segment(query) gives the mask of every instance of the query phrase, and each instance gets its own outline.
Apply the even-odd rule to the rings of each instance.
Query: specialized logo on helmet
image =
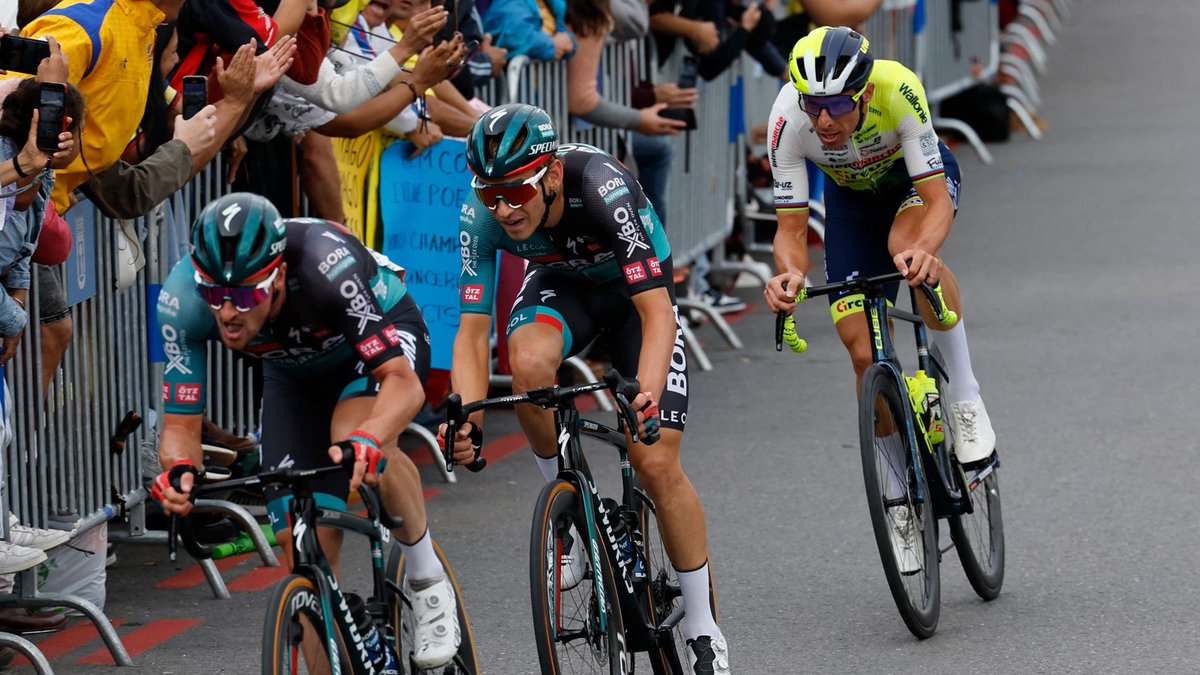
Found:
[[[504,109],[500,109],[492,113],[489,117],[490,120],[488,128],[489,133],[494,132],[496,123],[504,116],[508,114],[508,110]]]
[[[242,211],[241,206],[235,202],[226,207],[221,213],[226,217],[222,225],[222,226],[226,233],[231,233],[232,221],[235,216]]]
[[[557,141],[550,141],[541,143],[533,144],[530,146],[529,155],[536,155],[545,154],[554,151],[558,146]]]

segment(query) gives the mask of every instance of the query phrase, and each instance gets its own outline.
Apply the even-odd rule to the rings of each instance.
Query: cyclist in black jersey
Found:
[[[549,114],[529,104],[511,104],[493,108],[474,123],[467,140],[467,162],[474,175],[473,192],[461,209],[460,226],[462,260],[460,309],[461,321],[454,348],[452,383],[465,402],[486,396],[496,253],[502,249],[529,261],[528,272],[507,326],[514,393],[553,385],[561,360],[580,351],[598,336],[610,345],[615,366],[624,376],[636,376],[645,390],[633,402],[643,421],[642,437],[661,425],[661,440],[651,447],[640,443],[630,447],[630,458],[644,488],[655,503],[665,547],[678,575],[687,612],[681,627],[690,647],[689,658],[695,673],[729,673],[726,642],[711,613],[705,520],[699,498],[680,466],[679,451],[687,410],[688,383],[685,354],[674,295],[669,245],[658,218],[633,175],[613,156],[587,145],[561,145]],[[552,413],[531,406],[517,406],[519,420],[547,480],[557,478],[557,448]],[[476,412],[455,439],[455,458],[467,462],[482,442],[482,412]],[[582,577],[583,543],[577,537],[562,562],[564,586]]]
[[[345,511],[348,492],[364,481],[377,487],[389,513],[403,518],[404,526],[393,533],[405,552],[415,615],[416,662],[427,669],[449,663],[459,647],[460,633],[456,613],[443,610],[455,605],[454,591],[435,552],[428,530],[419,473],[409,458],[397,448],[397,439],[424,402],[423,379],[429,374],[429,335],[416,303],[407,295],[399,267],[367,248],[342,226],[319,219],[283,219],[269,201],[258,195],[237,192],[209,203],[191,229],[192,254],[175,265],[158,298],[158,319],[166,356],[163,391],[164,414],[158,455],[164,469],[151,489],[168,513],[185,515],[192,509],[187,494],[201,475],[201,414],[212,393],[207,391],[207,343],[219,339],[225,346],[262,359],[264,374],[262,413],[262,465],[271,470],[285,467],[312,468],[342,462],[342,450],[331,442],[346,440],[353,445],[356,460],[352,477],[337,473],[315,487],[317,505]],[[290,566],[289,494],[270,488],[264,491],[271,521]],[[318,535],[329,561],[337,568],[342,532],[334,528],[320,528]],[[306,640],[305,651],[310,667],[319,660],[310,657],[315,647]]]

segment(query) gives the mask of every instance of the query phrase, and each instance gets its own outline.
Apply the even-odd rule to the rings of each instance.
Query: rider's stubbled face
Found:
[[[867,106],[873,95],[874,85],[869,83],[855,110],[847,114],[837,117],[832,117],[827,110],[822,110],[817,118],[810,117],[813,126],[823,146],[831,149],[843,147],[848,143],[852,134],[856,131]],[[853,95],[857,90],[846,90],[845,95]]]
[[[271,296],[265,301],[245,312],[238,311],[228,299],[219,310],[210,308],[217,323],[221,340],[228,348],[235,350],[244,350],[261,331],[266,322],[271,318],[274,308],[282,304],[282,295],[286,274],[286,264],[280,271],[273,284]]]
[[[541,222],[547,208],[545,195],[557,192],[562,176],[562,166],[560,162],[554,161],[542,178],[535,197],[530,201],[515,208],[502,199],[497,201],[497,207],[492,213],[507,235],[515,241],[523,241],[529,239],[535,232]],[[516,175],[504,178],[504,182],[518,182],[529,178],[541,170],[541,166]],[[547,223],[548,228],[555,223]]]

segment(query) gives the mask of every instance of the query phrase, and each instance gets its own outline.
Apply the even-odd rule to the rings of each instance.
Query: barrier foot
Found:
[[[1043,133],[1024,104],[1009,92],[1005,92],[1007,94],[1006,102],[1011,111],[1016,115],[1031,137],[1035,140],[1041,140],[1043,137]]]
[[[22,637],[13,634],[0,632],[0,646],[10,647],[28,659],[38,675],[53,675],[53,670],[43,654],[34,644]]]
[[[16,576],[16,593],[0,596],[0,608],[16,607],[37,608],[66,606],[76,610],[83,614],[96,628],[117,665],[130,666],[134,665],[111,622],[95,604],[81,597],[61,594],[36,594],[36,568],[19,572]]]
[[[213,560],[209,558],[197,561],[203,572],[213,593],[215,598],[221,600],[228,600],[231,596],[223,579]]]
[[[436,436],[426,428],[420,425],[410,422],[405,431],[412,433],[420,438],[424,447],[428,449],[433,459],[435,465],[438,469],[444,481],[448,483],[453,483],[457,482],[457,476],[448,470],[445,461],[445,459],[437,442]]]
[[[1011,43],[1022,47],[1029,55],[1034,67],[1038,73],[1044,75],[1046,70],[1047,58],[1045,51],[1037,38],[1028,27],[1014,22],[1007,27],[1001,39],[1001,43]]]
[[[1000,58],[1000,68],[1014,80],[1030,100],[1034,109],[1041,105],[1041,100],[1035,75],[1027,63],[1010,54],[1002,54]]]
[[[265,567],[278,567],[279,563],[258,522],[246,509],[239,505],[225,500],[207,499],[197,499],[194,506],[202,511],[213,511],[224,512],[235,518],[251,538]]]
[[[770,280],[770,276],[762,276],[761,267],[738,261],[721,261],[723,262],[713,264],[712,269],[719,272],[727,271],[747,273],[759,280],[764,288]]]
[[[1018,14],[1027,18],[1033,23],[1042,34],[1043,38],[1047,44],[1052,46],[1057,43],[1057,37],[1054,30],[1041,12],[1025,3],[1021,3],[1018,7]]]
[[[694,333],[688,325],[686,321],[681,321],[679,324],[682,330],[684,341],[688,351],[696,361],[701,371],[711,371],[713,368],[712,364]]]
[[[578,373],[583,379],[585,383],[594,383],[599,381],[592,370],[587,364],[586,361],[578,356],[573,356],[563,361],[563,365],[570,368]],[[613,404],[608,397],[606,390],[600,390],[592,393],[597,403],[599,409],[606,412],[610,412],[614,410]]]
[[[729,325],[722,315],[710,306],[687,298],[679,298],[677,302],[678,308],[702,313],[718,331],[732,349],[739,350],[743,349],[744,345],[738,336]],[[686,333],[690,328],[685,325],[685,339]],[[686,323],[681,320],[681,324]]]
[[[934,126],[953,130],[963,135],[966,140],[976,152],[980,159],[985,164],[989,164],[993,163],[993,158],[983,142],[976,132],[967,124],[960,120],[949,118],[935,118],[933,121]]]
[[[1056,34],[1062,33],[1063,29],[1062,19],[1051,0],[1027,0],[1029,4],[1042,13]]]

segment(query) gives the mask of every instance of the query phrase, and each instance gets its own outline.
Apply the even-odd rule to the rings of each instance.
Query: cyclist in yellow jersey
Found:
[[[768,128],[778,226],[773,248],[778,273],[763,292],[773,311],[790,312],[810,266],[807,247],[808,191],[806,160],[813,162],[825,175],[826,241],[826,276],[830,282],[898,271],[905,273],[911,285],[941,283],[948,306],[963,316],[958,282],[939,256],[957,211],[960,182],[957,162],[933,130],[930,107],[918,78],[900,63],[874,59],[864,37],[847,27],[819,28],[797,42],[790,55],[790,77],[796,91],[784,87],[774,104]],[[965,466],[989,458],[995,449],[995,436],[974,377],[962,320],[951,330],[942,329],[923,300],[920,309],[946,361],[950,381],[943,393],[952,418],[955,453]],[[831,311],[838,335],[850,353],[858,379],[872,363],[871,343],[861,295],[830,295]]]

